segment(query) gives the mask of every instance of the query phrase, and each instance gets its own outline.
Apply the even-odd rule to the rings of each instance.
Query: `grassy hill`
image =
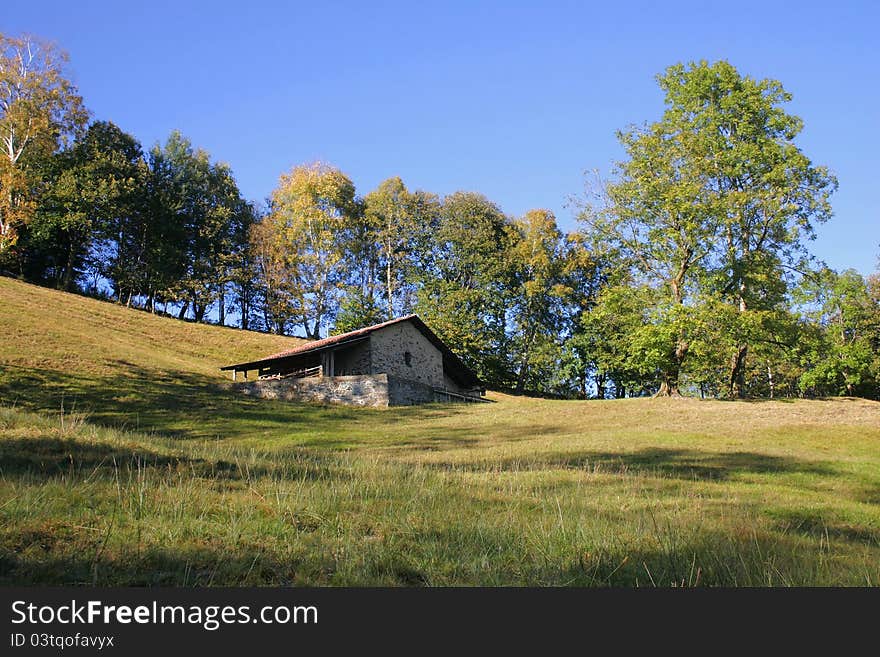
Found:
[[[254,584],[825,585],[880,584],[880,404],[860,400],[733,402],[687,400],[554,401],[491,395],[494,405],[442,405],[378,410],[325,407],[256,400],[237,394],[217,367],[282,349],[295,339],[185,323],[0,278],[0,583],[233,585]]]

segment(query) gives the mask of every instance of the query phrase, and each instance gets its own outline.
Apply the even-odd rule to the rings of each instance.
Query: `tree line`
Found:
[[[576,229],[562,232],[552,212],[540,208],[512,218],[481,193],[462,191],[443,196],[412,188],[395,176],[363,195],[340,169],[322,163],[300,164],[281,176],[271,198],[259,205],[243,198],[229,166],[215,161],[178,132],[148,149],[110,121],[92,120],[76,88],[65,75],[66,59],[55,47],[30,37],[0,37],[0,269],[18,278],[194,321],[317,338],[416,312],[492,387],[573,398],[689,394],[714,397],[856,395],[880,399],[880,277],[832,271],[809,254],[816,226],[829,220],[836,179],[827,169],[812,162],[795,142],[804,124],[784,109],[791,97],[777,81],[745,77],[727,62],[674,65],[658,76],[666,107],[659,120],[618,133],[626,154],[608,180],[593,180],[579,203]]]

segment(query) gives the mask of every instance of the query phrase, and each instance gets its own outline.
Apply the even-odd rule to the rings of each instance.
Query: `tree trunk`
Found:
[[[189,304],[190,304],[189,300],[185,300],[181,309],[178,315],[178,319],[182,320],[184,319],[189,308]]]
[[[682,397],[678,385],[678,371],[664,372],[660,388],[653,396],[654,398],[665,397]]]
[[[679,378],[683,363],[689,350],[689,343],[680,339],[676,344],[672,357],[673,365],[666,371],[662,372],[661,387],[653,397],[682,397],[679,388]]]
[[[679,336],[674,346],[671,359],[673,364],[668,370],[662,373],[660,389],[653,395],[654,398],[663,397],[681,397],[679,386],[679,378],[685,357],[690,345],[684,340],[684,336]],[[683,305],[683,286],[684,278],[688,270],[690,254],[681,262],[678,272],[670,281],[673,300],[679,305]]]
[[[249,309],[248,294],[246,291],[242,291],[240,305],[240,327],[244,330],[249,330]]]
[[[73,239],[69,238],[67,261],[64,271],[62,281],[62,289],[69,292],[73,291],[74,273],[75,248],[73,244]]]
[[[731,359],[731,371],[729,385],[729,394],[731,398],[745,398],[745,368],[748,349],[748,345],[740,345],[736,352]]]
[[[731,370],[729,384],[729,396],[732,398],[745,398],[745,370],[748,348],[748,344],[740,344],[736,352],[731,359]],[[746,299],[745,301],[746,286],[744,280],[739,283],[739,290],[738,309],[740,314],[745,313],[747,309]]]
[[[528,374],[530,362],[530,352],[536,336],[537,330],[536,326],[532,324],[527,333],[526,340],[524,345],[523,354],[518,372],[515,390],[517,394],[522,394],[524,391],[525,382]]]
[[[388,319],[390,320],[394,319],[393,304],[392,272],[391,261],[389,255],[386,265],[386,286],[387,292],[388,314]]]
[[[597,373],[595,379],[597,394],[597,399],[605,399],[606,389],[605,383],[606,379],[604,374]]]
[[[225,325],[225,286],[221,284],[219,291],[218,308],[218,319],[220,327]]]
[[[316,318],[314,321],[313,327],[309,326],[308,320],[304,320],[303,324],[304,330],[305,328],[306,337],[312,340],[320,340],[320,318]]]

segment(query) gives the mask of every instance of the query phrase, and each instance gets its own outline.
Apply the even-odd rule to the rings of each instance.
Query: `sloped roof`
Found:
[[[475,373],[463,363],[459,357],[415,314],[411,314],[402,317],[345,333],[306,343],[293,348],[276,353],[254,361],[235,364],[222,367],[221,370],[235,370],[258,369],[267,365],[272,361],[295,358],[301,355],[323,351],[335,347],[362,341],[375,331],[404,322],[410,322],[442,353],[444,368],[447,372],[462,384],[475,387],[482,385]]]

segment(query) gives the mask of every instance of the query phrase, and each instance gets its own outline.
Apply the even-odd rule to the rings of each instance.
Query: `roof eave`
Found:
[[[242,363],[225,366],[220,368],[221,371],[228,371],[233,370],[240,371],[257,369],[266,364],[286,360],[290,360],[344,347],[349,346],[367,340],[369,337],[369,335],[360,336],[347,340],[326,345],[319,346],[313,349],[305,350],[289,354]]]

